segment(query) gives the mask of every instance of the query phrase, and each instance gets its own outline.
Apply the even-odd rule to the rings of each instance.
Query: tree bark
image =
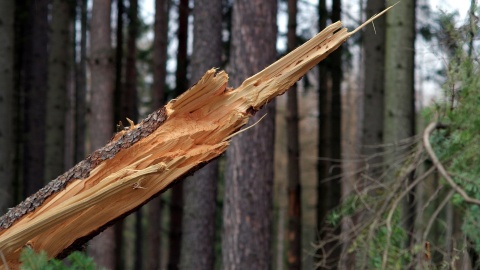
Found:
[[[167,54],[168,26],[169,0],[155,0],[155,14],[153,52],[153,75],[152,98],[152,104],[153,110],[161,107],[164,103],[166,70]],[[149,250],[148,263],[148,269],[153,270],[160,269],[161,261],[161,222],[162,204],[161,197],[159,197],[150,201],[148,210],[149,214],[149,233],[148,244]]]
[[[288,228],[287,237],[288,243],[287,260],[289,269],[301,269],[302,261],[302,243],[301,238],[302,220],[301,201],[300,154],[299,129],[298,102],[296,83],[287,93],[287,114],[286,118],[287,128],[287,149],[288,161],[287,165],[288,187]],[[295,50],[297,44],[297,37],[296,33],[297,21],[297,0],[288,0],[288,22],[287,45],[289,51]]]
[[[15,180],[16,143],[14,129],[15,125],[16,113],[15,103],[14,64],[14,16],[15,2],[11,0],[0,1],[0,95],[0,115],[2,115],[2,124],[0,127],[0,158],[0,186],[2,187],[0,191],[0,214],[7,213],[8,208],[14,205],[14,192],[13,188]]]
[[[31,196],[0,218],[0,249],[4,254],[8,263],[18,267],[18,258],[20,250],[27,244],[35,250],[45,250],[49,257],[64,256],[73,248],[80,246],[120,218],[136,209],[177,181],[223,153],[233,137],[246,132],[239,129],[247,123],[249,118],[278,95],[284,94],[299,78],[337,48],[357,30],[348,33],[340,21],[333,24],[299,48],[243,82],[237,89],[227,88],[228,75],[223,71],[209,70],[200,81],[187,92],[157,111],[151,114],[140,123],[116,134],[107,145],[91,154],[90,156]],[[252,223],[250,215],[244,222]],[[250,159],[243,164],[248,165]]]
[[[69,31],[71,11],[69,1],[65,0],[53,0],[52,7],[52,14],[49,57],[48,80],[47,102],[46,123],[46,139],[45,162],[45,175],[44,179],[52,179],[60,174],[64,171],[64,160],[65,146],[64,139],[66,135],[65,118],[66,112],[68,79],[70,66],[69,46],[66,44],[71,44],[70,39]]]
[[[26,5],[27,9],[26,30],[24,34],[24,42],[23,68],[21,82],[23,86],[23,132],[24,136],[23,141],[24,146],[23,151],[23,197],[26,197],[34,193],[44,185],[44,172],[45,142],[46,104],[48,60],[48,8],[49,0],[40,0],[38,1],[28,1]]]
[[[80,6],[80,10],[79,14],[81,31],[80,32],[80,60],[78,64],[76,83],[76,87],[75,108],[76,112],[75,119],[76,130],[75,135],[75,162],[80,162],[85,156],[86,119],[86,98],[87,80],[86,76],[87,60],[87,10],[88,0],[81,1],[78,1]]]
[[[182,236],[183,210],[184,203],[183,190],[183,181],[179,181],[172,189],[172,193],[170,207],[170,221],[169,244],[169,256],[168,269],[170,270],[179,269],[180,263]],[[178,7],[178,24],[177,35],[178,45],[177,52],[176,87],[175,92],[177,96],[184,92],[188,88],[187,67],[188,63],[187,58],[188,32],[189,0],[180,0]]]
[[[271,254],[272,224],[272,199],[274,134],[275,116],[275,101],[268,103],[260,113],[252,117],[251,124],[263,115],[268,114],[261,124],[243,132],[233,139],[231,147],[227,153],[227,162],[226,166],[222,245],[223,267],[227,269],[268,269],[272,261]],[[235,71],[232,75],[232,85],[239,85],[242,79],[260,70],[274,60],[276,56],[276,19],[277,5],[276,1],[248,1],[240,0],[234,2],[232,22],[232,45],[230,59],[230,68]],[[249,162],[256,159],[255,163]]]
[[[203,270],[214,269],[215,223],[216,197],[218,174],[218,161],[216,160],[207,165],[201,169],[193,176],[185,180],[183,188],[184,200],[182,237],[180,269]],[[193,52],[191,64],[192,76],[192,81],[197,81],[202,77],[203,71],[215,67],[221,67],[222,41],[222,23],[222,0],[199,0],[194,3],[193,15],[194,17],[194,29]],[[194,246],[190,243],[196,243]]]
[[[91,101],[90,140],[92,149],[98,149],[107,142],[112,135],[114,122],[113,115],[113,100],[114,74],[113,51],[111,47],[111,29],[110,25],[111,1],[98,0],[94,0],[92,10],[90,38],[90,45],[91,53],[90,57],[91,83],[92,94]],[[99,266],[109,269],[115,269],[116,265],[115,242],[115,234],[113,228],[109,228],[99,236],[92,240],[90,247],[90,253]]]
[[[387,14],[386,21],[386,45],[385,68],[385,100],[384,123],[384,143],[393,143],[410,137],[414,135],[415,125],[415,112],[414,107],[415,103],[414,90],[414,51],[415,29],[415,0],[408,0],[398,4],[395,12]],[[414,189],[412,189],[404,203],[402,214],[404,220],[404,228],[408,236],[407,249],[412,245],[415,211]],[[394,149],[391,154],[386,156],[386,164],[393,164],[396,156],[400,155],[409,149],[398,150]],[[395,170],[397,168],[389,168]]]

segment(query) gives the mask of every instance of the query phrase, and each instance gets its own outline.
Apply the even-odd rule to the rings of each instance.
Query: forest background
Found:
[[[90,242],[86,250],[98,265],[111,269],[327,269],[417,268],[424,266],[467,270],[478,265],[480,238],[476,235],[478,206],[469,197],[478,198],[477,127],[480,106],[478,98],[478,61],[478,13],[476,1],[463,0],[440,9],[445,2],[402,0],[393,10],[350,39],[336,52],[312,70],[287,93],[258,112],[251,123],[268,113],[258,125],[236,137],[226,154],[149,203]],[[2,0],[0,4],[0,111],[3,123],[0,128],[0,215],[103,145],[130,119],[136,122],[192,86],[208,69],[215,67],[228,70],[233,87],[301,44],[331,23],[341,19],[350,30],[394,2],[378,0],[340,1],[303,1],[157,0],[153,1],[121,0],[70,1],[66,0]],[[440,161],[431,152],[425,138],[432,143]],[[442,173],[444,165],[452,175]]]

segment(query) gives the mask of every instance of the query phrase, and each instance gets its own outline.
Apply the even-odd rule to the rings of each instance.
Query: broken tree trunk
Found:
[[[133,211],[163,191],[174,182],[184,177],[224,152],[228,146],[230,140],[247,122],[248,118],[274,97],[282,94],[308,71],[338,47],[364,24],[352,32],[347,32],[340,22],[335,22],[309,41],[262,71],[244,81],[237,89],[227,88],[228,76],[224,71],[209,70],[198,83],[186,92],[160,109],[151,114],[140,123],[116,134],[107,145],[93,153],[84,160],[12,209],[0,219],[0,248],[10,268],[18,268],[20,251],[24,247],[30,247],[38,251],[45,250],[50,257],[61,257],[70,251],[79,247],[120,218]],[[6,268],[0,259],[0,268]]]

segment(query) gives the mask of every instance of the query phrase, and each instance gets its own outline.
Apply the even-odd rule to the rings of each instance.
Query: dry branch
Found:
[[[186,92],[129,129],[116,134],[106,146],[96,151],[84,160],[12,209],[0,219],[0,250],[5,256],[10,268],[17,268],[19,253],[23,247],[28,246],[36,250],[45,250],[50,257],[61,256],[70,250],[79,247],[118,219],[133,211],[158,194],[166,190],[169,185],[191,173],[207,162],[217,157],[227,149],[231,136],[247,123],[248,118],[273,98],[282,94],[308,71],[338,47],[356,31],[350,33],[343,27],[341,22],[335,22],[309,41],[284,57],[245,81],[235,90],[227,88],[228,76],[224,71],[209,70],[198,83]]]

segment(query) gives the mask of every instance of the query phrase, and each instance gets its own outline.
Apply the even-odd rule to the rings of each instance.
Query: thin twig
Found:
[[[448,183],[457,193],[461,195],[466,202],[475,204],[480,206],[480,200],[472,198],[459,186],[455,182],[448,173],[434,152],[429,140],[431,133],[440,125],[436,122],[431,122],[427,127],[424,132],[423,137],[423,141],[425,149],[429,155],[434,165],[442,176],[443,176]]]

